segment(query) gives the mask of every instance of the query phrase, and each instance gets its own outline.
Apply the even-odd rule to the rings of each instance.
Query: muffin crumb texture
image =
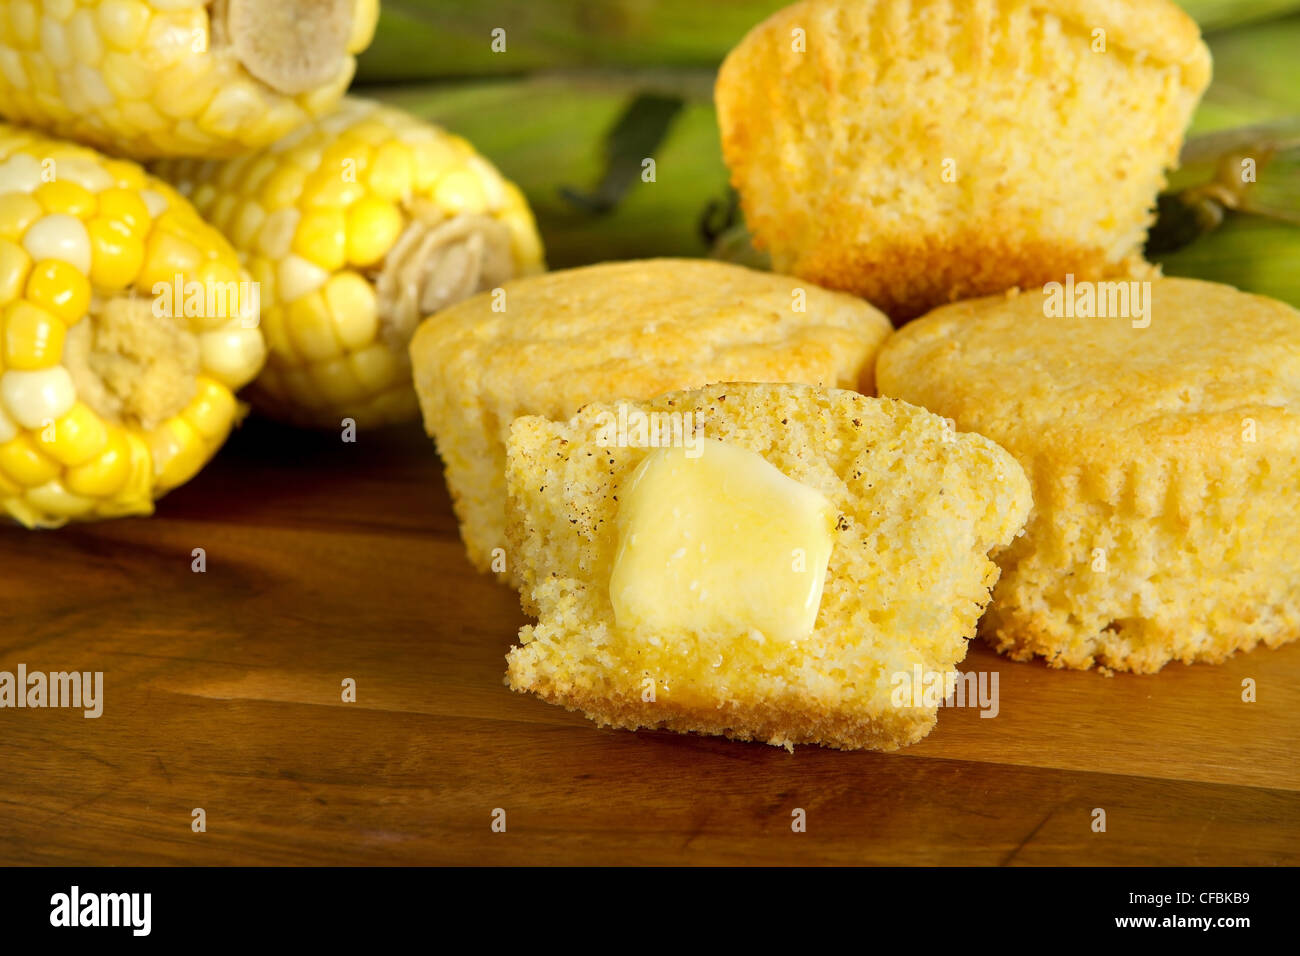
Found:
[[[422,322],[410,347],[414,378],[426,430],[435,439],[469,558],[481,572],[491,570],[494,550],[505,548],[505,446],[512,420],[526,414],[565,420],[590,401],[644,400],[666,392],[726,381],[791,382],[872,391],[876,354],[893,327],[882,313],[854,296],[824,290],[797,279],[704,260],[660,259],[609,263],[506,282],[503,296],[480,295],[445,309]],[[517,582],[516,559],[507,554],[507,573]]]
[[[797,385],[729,384],[670,394],[635,405],[636,412],[687,415],[705,437],[755,452],[788,477],[825,496],[837,513],[824,587],[813,632],[801,640],[780,640],[718,620],[692,630],[619,629],[611,606],[610,581],[619,542],[615,529],[625,484],[651,450],[644,447],[609,447],[599,443],[600,426],[617,406],[593,404],[565,423],[524,416],[512,425],[508,456],[509,535],[523,568],[527,598],[540,620],[520,630],[520,644],[508,653],[507,684],[616,728],[664,727],[786,746],[812,742],[839,749],[894,750],[923,738],[935,724],[938,707],[896,703],[899,675],[954,673],[999,572],[987,553],[1012,541],[1030,509],[1029,483],[1012,458],[986,438],[956,433],[940,418],[906,403]]]

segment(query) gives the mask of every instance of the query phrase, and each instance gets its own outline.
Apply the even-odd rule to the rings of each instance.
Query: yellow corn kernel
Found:
[[[366,182],[366,174],[372,163],[375,151],[370,145],[345,133],[342,138],[324,151],[320,165],[321,171],[340,175],[344,180],[354,183]]]
[[[4,335],[4,363],[6,368],[28,371],[44,369],[57,365],[61,357],[66,331],[64,323],[44,309],[22,299],[6,305],[3,313]]]
[[[199,432],[185,419],[178,416],[170,419],[146,436],[153,462],[155,486],[160,490],[169,490],[187,481],[195,475],[207,459],[207,446]]]
[[[254,303],[242,303],[241,296],[247,287],[241,285],[243,279],[237,267],[226,261],[210,259],[201,263],[199,267],[186,276],[187,281],[197,282],[204,292],[203,315],[190,317],[192,326],[205,330],[213,330],[224,326],[233,319],[241,319],[245,305],[251,307]]]
[[[41,429],[33,433],[38,447],[52,458],[67,466],[77,466],[87,462],[103,451],[108,442],[108,432],[104,423],[83,403],[78,402],[67,414],[52,423],[51,427]]]
[[[411,148],[401,142],[386,142],[376,150],[367,172],[366,179],[370,189],[379,198],[394,202],[409,201],[416,181],[415,157]]]
[[[267,343],[267,347],[273,358],[294,359],[297,353],[288,335],[285,315],[287,307],[275,305],[264,310],[261,317],[261,329]]]
[[[366,267],[378,263],[388,252],[401,234],[404,227],[404,218],[394,203],[375,197],[366,197],[353,204],[347,211],[347,261],[355,266]]]
[[[91,220],[87,225],[92,251],[90,278],[96,288],[104,292],[117,292],[132,286],[143,269],[145,249],[142,239],[131,231],[121,220],[100,217]]]
[[[352,367],[345,357],[311,365],[307,370],[318,396],[332,405],[344,407],[365,397],[366,391],[355,375]]]
[[[324,300],[331,316],[338,340],[347,351],[355,351],[373,342],[378,332],[378,316],[376,299],[373,287],[359,274],[349,271],[334,274],[323,289]]]
[[[92,215],[97,210],[97,200],[95,194],[81,185],[62,179],[58,179],[43,184],[32,194],[47,214],[60,213],[84,219]]]
[[[32,263],[30,258],[20,246],[10,240],[0,240],[0,305],[7,304],[22,295]]]
[[[150,234],[145,247],[144,262],[136,284],[145,289],[151,289],[156,283],[173,284],[176,276],[194,272],[200,265],[203,259],[199,249],[189,242],[174,235],[166,230],[155,228]]]
[[[12,480],[25,487],[37,486],[55,477],[59,472],[59,465],[54,461],[40,452],[29,435],[25,433],[0,446],[0,469]]]
[[[296,351],[308,361],[313,362],[336,357],[342,352],[338,338],[334,335],[334,324],[324,298],[317,290],[298,299],[288,306],[286,316],[289,335]]]
[[[196,394],[182,414],[187,421],[209,442],[220,441],[228,432],[237,417],[237,404],[231,391],[218,381],[205,377],[200,377]]]
[[[356,7],[356,17],[347,47],[348,51],[355,54],[362,52],[367,48],[374,34],[379,14],[379,0],[358,0]]]
[[[52,480],[39,486],[28,489],[25,495],[26,500],[39,512],[46,516],[52,516],[57,519],[67,519],[80,517],[91,511],[96,502],[92,499],[71,493],[58,480]]]
[[[47,311],[68,326],[74,325],[84,317],[89,309],[92,292],[90,282],[85,275],[66,263],[56,260],[46,260],[35,264],[26,285],[26,298],[33,304]]]
[[[365,195],[366,188],[354,178],[350,178],[342,171],[326,167],[306,179],[300,201],[305,208],[319,207],[324,208],[345,208]]]
[[[346,263],[346,219],[343,210],[332,208],[306,210],[297,226],[292,249],[299,255],[326,271],[335,271]]]
[[[15,241],[21,240],[31,225],[41,218],[44,212],[39,203],[29,195],[18,193],[7,193],[0,196],[0,238]]]
[[[442,208],[454,213],[475,212],[484,209],[487,200],[481,182],[471,171],[456,168],[439,180],[434,193],[435,202]]]
[[[96,454],[81,464],[68,468],[64,475],[64,485],[70,491],[78,495],[101,498],[113,495],[123,487],[131,473],[131,458],[130,447],[121,429],[105,426],[106,441],[104,447]]]
[[[152,218],[146,205],[136,188],[113,188],[101,192],[98,197],[98,216],[103,219],[119,222],[132,234],[141,235],[149,228]]]
[[[39,15],[36,5],[30,0],[16,0],[9,6],[9,15],[14,34],[21,47],[31,48],[37,45],[39,25]]]
[[[151,14],[149,7],[141,0],[101,0],[95,8],[96,16],[99,28],[107,42],[120,51],[130,51],[138,47],[148,25]]]
[[[303,168],[293,163],[284,163],[268,178],[259,191],[259,198],[263,207],[269,211],[281,209],[294,205],[298,200],[304,190],[307,174]]]
[[[94,67],[104,54],[103,44],[97,27],[94,13],[89,9],[83,8],[74,13],[68,25],[70,50],[74,62],[84,67]]]
[[[265,341],[259,330],[241,327],[237,319],[222,328],[202,333],[199,337],[200,363],[205,373],[232,389],[238,389],[253,379],[260,370],[265,360]]]
[[[414,155],[414,189],[422,193],[431,189],[446,173],[459,165],[460,157],[445,139],[417,143],[410,145]]]
[[[392,352],[380,342],[349,355],[349,360],[359,381],[368,392],[377,392],[388,388],[410,375]]]
[[[236,214],[228,230],[229,236],[232,242],[241,247],[248,247],[254,242],[267,217],[265,210],[256,201],[246,201],[240,205]]]

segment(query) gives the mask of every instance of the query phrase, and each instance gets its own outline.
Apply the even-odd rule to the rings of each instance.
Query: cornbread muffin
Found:
[[[501,295],[489,291],[440,312],[422,322],[410,346],[415,382],[426,430],[436,441],[469,557],[480,570],[504,571],[517,583],[513,563],[505,553],[505,442],[513,418],[531,413],[564,420],[589,401],[646,398],[668,391],[730,380],[793,382],[871,390],[875,356],[892,327],[881,313],[856,298],[819,289],[797,280],[710,261],[664,259],[603,264],[507,282]]]
[[[540,621],[520,631],[521,644],[508,652],[507,684],[616,728],[667,727],[789,747],[802,742],[843,749],[895,749],[923,738],[936,723],[937,704],[896,697],[902,674],[954,674],[999,571],[986,552],[1013,540],[1031,507],[1027,479],[1010,455],[982,436],[958,434],[943,419],[905,403],[800,385],[722,384],[633,404],[592,404],[565,423],[534,416],[516,419],[509,438],[510,535]],[[786,514],[774,508],[764,520],[700,532],[698,519],[677,526],[680,548],[663,564],[639,563],[640,576],[619,582],[626,550],[694,509],[733,508],[729,495],[744,499],[750,476],[737,472],[725,492],[701,499],[660,486],[651,500],[673,497],[675,506],[628,519],[623,511],[643,492],[644,464],[663,449],[601,441],[611,416],[682,415],[683,431],[732,448],[732,455],[754,457],[805,496],[823,496],[829,502],[831,547],[812,631],[802,638],[776,635],[754,626],[748,605],[782,586],[779,572],[760,562],[766,523],[779,524]],[[677,626],[624,626],[616,602],[634,608],[621,589],[638,587]],[[699,550],[695,569],[702,578],[735,582],[706,594],[674,570],[674,561]],[[687,455],[678,472],[701,467]]]
[[[997,558],[1004,571],[980,632],[999,650],[1019,660],[1041,654],[1051,666],[1155,672],[1170,660],[1215,662],[1261,643],[1275,648],[1300,632],[1300,523],[1300,313],[1286,304],[1209,282],[1163,278],[1152,283],[1146,317],[1051,318],[1044,315],[1044,293],[1026,292],[949,305],[909,325],[884,348],[877,369],[882,393],[922,405],[998,442],[1019,459],[1033,483],[1035,507],[1024,536]]]
[[[1210,56],[1192,19],[1167,0],[983,0],[806,0],[780,11],[753,29],[724,62],[715,88],[724,153],[756,243],[770,252],[775,269],[866,297],[899,321],[949,301],[1075,276],[1090,279],[1144,269],[1140,252],[1165,169],[1175,164],[1185,127],[1210,77]]]

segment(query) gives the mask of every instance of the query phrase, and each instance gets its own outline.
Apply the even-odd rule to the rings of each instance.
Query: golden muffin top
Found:
[[[1095,40],[1102,29],[1107,46],[1142,54],[1164,64],[1178,64],[1188,70],[1187,85],[1201,87],[1209,80],[1211,61],[1195,20],[1171,0],[803,0],[780,10],[755,26],[727,59],[747,56],[760,37],[775,34],[790,51],[791,31],[801,27],[810,36],[818,33],[844,41],[847,36],[870,41],[873,33],[896,38],[900,31],[913,33],[922,49],[928,37],[939,38],[951,17],[962,16],[977,34],[992,34],[999,17],[1015,9],[1027,9],[1054,16]],[[837,13],[851,8],[857,23],[877,24],[876,28],[848,34]],[[872,53],[879,57],[908,52],[891,43],[870,44]]]
[[[886,316],[852,295],[826,291],[801,280],[706,260],[662,259],[602,264],[519,279],[440,311],[422,323],[410,345],[418,387],[427,376],[451,384],[469,381],[479,396],[495,397],[502,405],[535,413],[566,417],[583,404],[598,398],[639,398],[716,381],[797,381],[871,390],[875,352],[892,329]]]
[[[1188,69],[1188,84],[1199,87],[1208,82],[1211,66],[1209,51],[1201,40],[1201,33],[1196,21],[1172,0],[1030,0],[1029,7],[1055,15],[1093,35],[1095,30],[1105,30],[1106,42],[1137,53],[1143,53],[1163,63],[1178,64]]]
[[[1200,280],[1164,278],[1155,280],[1082,283],[970,300],[938,308],[899,331],[882,350],[876,372],[881,393],[921,404],[1015,449],[1051,447],[1067,453],[1086,440],[1102,440],[1118,456],[1133,453],[1132,439],[1235,446],[1246,423],[1281,427],[1293,440],[1300,430],[1300,312],[1285,303]]]

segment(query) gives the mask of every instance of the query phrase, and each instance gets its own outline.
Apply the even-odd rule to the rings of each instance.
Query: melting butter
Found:
[[[617,519],[618,549],[609,586],[617,627],[648,632],[671,631],[744,634],[754,630],[771,639],[785,641],[805,639],[816,625],[838,512],[824,494],[785,475],[756,452],[706,438],[693,448],[661,448],[648,453],[621,492]]]

